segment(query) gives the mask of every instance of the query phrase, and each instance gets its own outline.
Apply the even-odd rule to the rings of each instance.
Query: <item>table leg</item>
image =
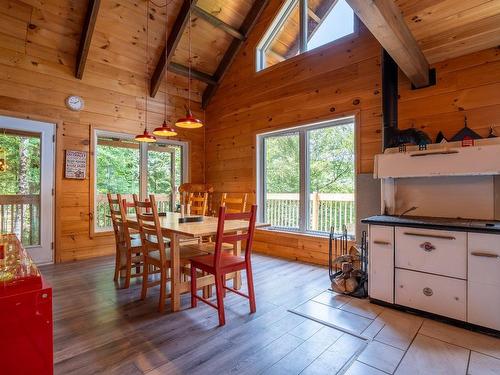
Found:
[[[237,271],[233,279],[233,288],[237,290],[241,289],[241,283],[242,285],[241,278],[241,271]],[[234,255],[239,256],[241,255],[241,241],[238,241],[234,243],[233,247],[233,251]],[[237,235],[242,234],[242,232],[238,230]]]
[[[180,256],[179,235],[172,233],[170,246],[171,246],[171,296],[171,310],[174,312],[180,310],[180,288],[181,280],[180,275],[181,271],[180,266]]]

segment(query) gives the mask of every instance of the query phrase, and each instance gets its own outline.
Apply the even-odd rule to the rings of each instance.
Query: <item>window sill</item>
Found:
[[[257,229],[257,231],[273,232],[285,235],[293,235],[305,237],[319,238],[327,240],[329,239],[329,233],[325,232],[306,231],[306,232],[290,229],[275,227],[266,227]],[[355,241],[355,238],[352,236],[348,236],[348,241]]]

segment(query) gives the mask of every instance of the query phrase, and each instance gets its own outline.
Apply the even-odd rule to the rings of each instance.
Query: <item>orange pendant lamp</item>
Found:
[[[165,70],[164,85],[165,83],[165,93],[164,120],[162,126],[158,127],[154,129],[153,134],[160,137],[172,137],[177,135],[177,132],[172,126],[168,125],[167,116],[167,111],[168,89],[168,67]],[[168,46],[168,7],[169,3],[166,3],[165,8],[166,6],[166,15],[165,36],[165,45]],[[167,49],[165,46],[165,61],[167,61]]]
[[[148,143],[152,143],[156,142],[156,138],[151,134],[147,131],[148,119],[148,98],[149,94],[148,90],[149,84],[148,80],[149,70],[149,0],[147,0],[146,13],[146,31],[147,35],[146,52],[146,67],[145,104],[145,117],[144,132],[135,136],[135,141],[139,142]]]
[[[189,27],[188,31],[189,51],[189,63],[188,68],[189,66],[188,83],[188,106],[186,106],[186,116],[177,120],[175,126],[182,128],[192,129],[199,128],[203,126],[203,122],[195,117],[191,110],[191,68],[192,64],[191,53],[191,30],[192,26],[191,15],[191,11],[192,7],[190,7],[189,14]]]

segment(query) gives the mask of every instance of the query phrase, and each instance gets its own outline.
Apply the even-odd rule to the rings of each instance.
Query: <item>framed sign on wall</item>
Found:
[[[87,152],[82,151],[65,150],[65,178],[72,179],[86,179],[87,159]]]

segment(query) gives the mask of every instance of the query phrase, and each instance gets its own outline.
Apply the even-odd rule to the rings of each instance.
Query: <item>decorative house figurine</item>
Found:
[[[439,133],[437,135],[435,143],[440,144],[447,143],[448,141],[446,137],[444,135],[442,131],[439,131]]]
[[[482,137],[478,134],[468,127],[467,118],[465,115],[464,120],[464,127],[457,133],[452,137],[450,141],[461,141],[465,140],[465,136],[472,140],[477,139],[481,139]]]
[[[491,126],[487,138],[494,138],[499,137],[496,134],[496,133],[493,126]]]

